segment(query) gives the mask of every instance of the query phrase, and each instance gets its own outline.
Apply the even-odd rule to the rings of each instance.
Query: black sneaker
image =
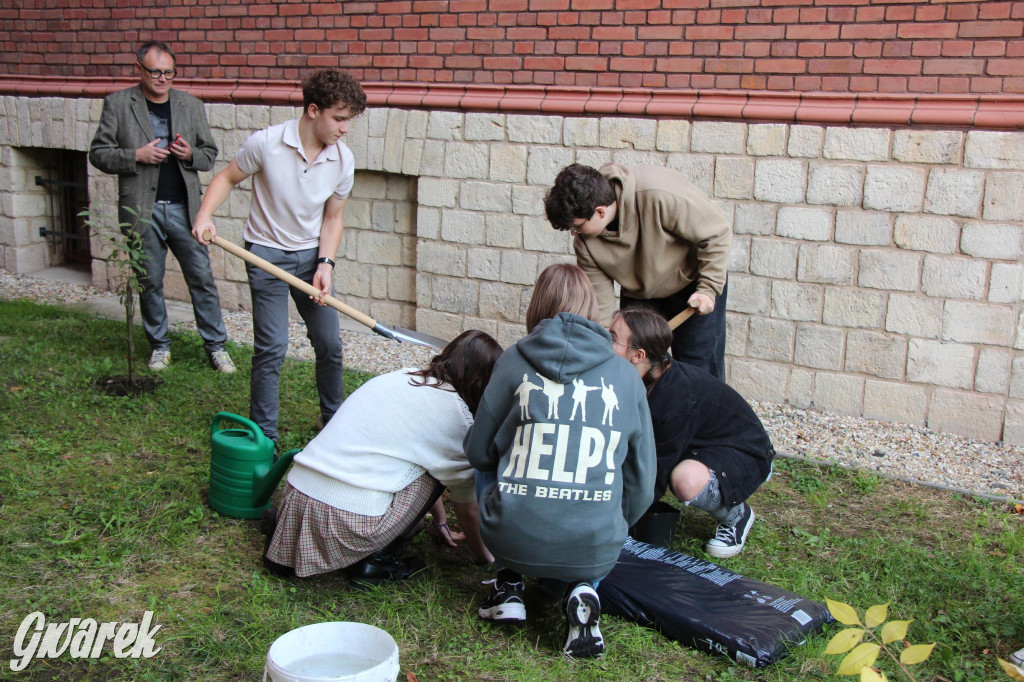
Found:
[[[378,586],[382,584],[412,580],[419,578],[426,567],[426,562],[416,557],[377,557],[371,556],[346,568],[345,572],[354,587]]]
[[[479,617],[486,620],[492,620],[498,622],[524,622],[526,618],[526,612],[524,602],[524,582],[499,582],[499,578],[491,582],[491,592],[484,600],[478,610]]]
[[[582,582],[576,585],[569,594],[563,605],[566,617],[566,639],[562,653],[571,658],[591,658],[603,655],[605,647],[599,628],[601,610],[599,597],[590,583]]]
[[[718,525],[715,536],[704,545],[705,551],[712,556],[718,558],[728,558],[739,554],[743,549],[750,530],[755,519],[755,515],[751,507],[744,502],[744,514],[735,526]]]

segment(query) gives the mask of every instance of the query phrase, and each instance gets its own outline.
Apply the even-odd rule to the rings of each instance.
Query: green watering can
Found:
[[[300,449],[291,450],[273,462],[274,444],[254,422],[229,412],[219,412],[214,416],[211,426],[211,453],[209,503],[213,509],[226,516],[247,519],[259,518],[264,510],[268,508],[271,495],[286,471],[294,456]]]

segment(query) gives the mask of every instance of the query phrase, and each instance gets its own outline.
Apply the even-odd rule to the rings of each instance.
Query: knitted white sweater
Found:
[[[384,515],[392,501],[393,495],[427,472],[450,489],[453,502],[470,502],[474,500],[474,472],[463,452],[463,439],[474,420],[465,402],[445,383],[440,387],[411,385],[411,369],[404,369],[373,378],[350,395],[327,425],[295,458],[288,480],[293,487],[313,498],[339,509],[368,516]]]

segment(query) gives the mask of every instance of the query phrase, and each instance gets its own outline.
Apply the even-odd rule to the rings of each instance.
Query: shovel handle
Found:
[[[669,327],[674,330],[678,327],[693,315],[696,309],[692,307],[689,307],[684,310],[672,318],[668,323]]]
[[[220,237],[214,236],[207,230],[203,235],[204,239],[214,244],[232,254],[271,274],[312,297],[323,301],[328,305],[360,323],[372,329],[378,326],[374,319],[316,288],[260,257],[231,242]]]

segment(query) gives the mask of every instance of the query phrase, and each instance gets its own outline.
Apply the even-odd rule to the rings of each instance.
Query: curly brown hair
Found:
[[[322,110],[330,108],[340,102],[349,107],[353,116],[358,116],[366,109],[366,96],[359,82],[346,72],[339,69],[321,69],[310,74],[302,81],[302,87],[304,102],[304,111],[308,111],[310,104],[316,104],[318,108]]]
[[[617,197],[613,186],[597,169],[580,164],[571,164],[560,171],[552,187],[545,196],[544,205],[547,218],[556,230],[571,230],[575,219],[589,220],[594,214],[598,206],[606,206],[616,203]]]

